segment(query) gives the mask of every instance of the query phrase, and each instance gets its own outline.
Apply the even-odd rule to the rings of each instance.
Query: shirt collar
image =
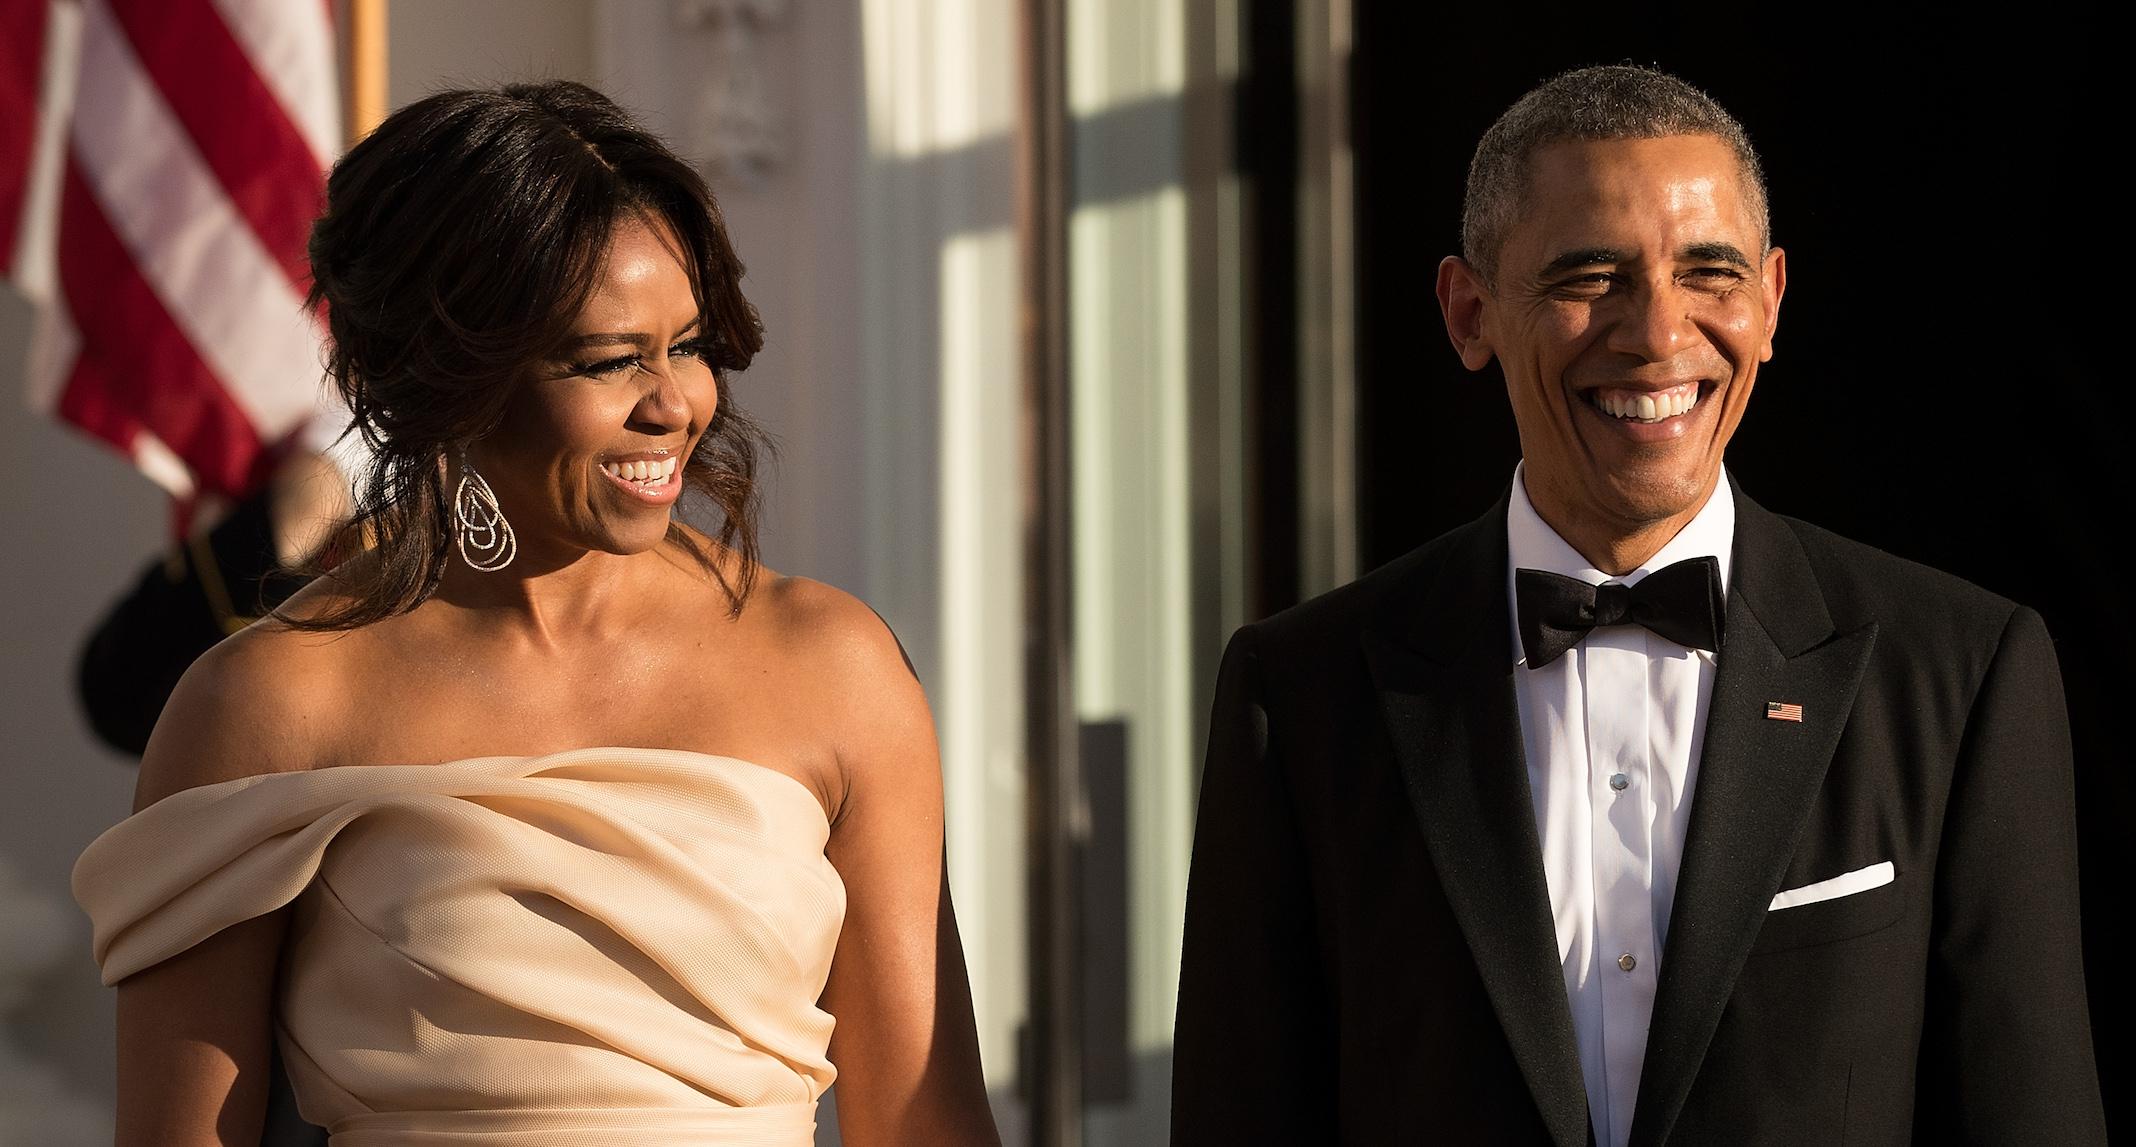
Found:
[[[1724,597],[1729,584],[1735,512],[1730,482],[1724,468],[1704,507],[1672,539],[1638,568],[1617,579],[1596,569],[1539,516],[1526,494],[1522,466],[1517,464],[1508,513],[1508,593],[1512,594],[1513,571],[1523,568],[1546,570],[1597,584],[1615,580],[1631,586],[1654,571],[1679,561],[1709,555],[1717,559]]]

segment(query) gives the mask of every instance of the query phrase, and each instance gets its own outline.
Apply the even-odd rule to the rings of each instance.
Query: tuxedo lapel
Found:
[[[1549,1131],[1560,1147],[1580,1147],[1588,1142],[1588,1114],[1527,778],[1512,675],[1511,630],[1506,597],[1505,502],[1446,540],[1450,550],[1435,575],[1422,577],[1415,596],[1395,599],[1386,625],[1367,632],[1367,655],[1397,759],[1442,887],[1472,954],[1497,1017]]]
[[[1663,1144],[1685,1101],[1772,897],[1779,889],[1806,817],[1836,748],[1876,637],[1873,624],[1837,636],[1805,555],[1787,524],[1738,494],[1734,561],[1724,632],[1630,1138],[1634,1147]],[[1800,720],[1767,718],[1770,701],[1800,707]]]

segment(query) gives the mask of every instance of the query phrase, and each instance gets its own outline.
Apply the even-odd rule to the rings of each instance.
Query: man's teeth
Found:
[[[1695,384],[1658,393],[1592,392],[1592,403],[1603,412],[1617,418],[1646,422],[1656,422],[1683,414],[1695,407],[1699,399],[1699,389]]]
[[[679,458],[670,457],[654,461],[606,462],[601,464],[601,469],[612,477],[650,485],[665,483],[674,472],[679,462]]]

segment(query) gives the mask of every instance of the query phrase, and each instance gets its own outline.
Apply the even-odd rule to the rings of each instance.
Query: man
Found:
[[[1742,128],[1714,102],[1674,78],[1635,67],[1569,72],[1526,95],[1483,137],[1470,172],[1461,256],[1442,263],[1436,289],[1454,347],[1471,370],[1500,365],[1524,453],[1506,497],[1487,514],[1351,585],[1237,633],[1220,674],[1189,886],[1174,1082],[1174,1143],[1703,1143],[2105,1142],[2079,956],[2071,762],[2057,666],[2039,616],[1958,580],[1761,510],[1723,472],[1722,457],[1772,347],[1787,265],[1769,241],[1763,177]],[[1842,418],[1849,382],[1819,380]]]

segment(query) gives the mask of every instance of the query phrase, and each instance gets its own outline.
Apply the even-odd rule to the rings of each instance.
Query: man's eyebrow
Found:
[[[1715,262],[1727,264],[1745,270],[1755,270],[1754,266],[1741,250],[1732,244],[1717,241],[1694,244],[1684,249],[1680,257],[1685,262]]]
[[[1626,252],[1617,249],[1596,247],[1576,249],[1560,254],[1543,267],[1540,273],[1541,277],[1550,277],[1583,267],[1607,264],[1614,264],[1629,261],[1630,257]]]

